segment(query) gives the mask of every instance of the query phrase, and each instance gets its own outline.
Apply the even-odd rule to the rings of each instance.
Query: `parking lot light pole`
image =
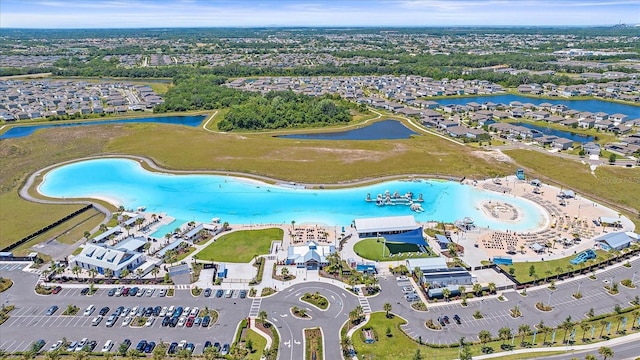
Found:
[[[550,291],[548,297],[548,301],[547,305],[550,306],[551,306],[551,296],[553,293],[553,291]]]
[[[480,306],[480,314],[482,314],[482,306],[484,302],[484,299],[481,299]]]
[[[633,286],[635,282],[635,278],[637,274],[637,272],[636,270],[633,274],[631,282],[631,286]]]
[[[576,294],[580,294],[581,285],[582,285],[584,281],[580,281],[578,285],[578,289]]]

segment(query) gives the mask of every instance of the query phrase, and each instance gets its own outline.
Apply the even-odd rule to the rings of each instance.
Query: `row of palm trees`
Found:
[[[52,267],[54,268],[47,269],[42,272],[45,277],[52,273],[60,275],[64,271],[64,267]],[[77,280],[81,279],[80,278],[80,274],[85,270],[78,265],[76,265],[71,268],[71,272],[75,275]],[[95,277],[99,274],[96,268],[91,268],[86,270],[93,283],[95,281]],[[114,277],[114,273],[112,269],[104,269],[104,277],[108,279],[112,279]],[[128,269],[123,269],[120,274],[120,278],[126,278],[133,273]],[[154,266],[150,271],[154,278],[157,279],[157,275],[159,274],[160,270],[158,266]],[[143,270],[139,268],[135,270],[136,277],[137,276],[140,278],[143,274]]]
[[[478,283],[475,283],[472,288],[472,291],[475,296],[481,296],[483,291],[482,285]],[[462,285],[457,288],[461,298],[466,299],[467,295],[467,290],[465,286]],[[487,291],[492,294],[496,292],[497,288],[496,283],[490,282],[487,287]],[[442,288],[442,295],[447,302],[451,295],[451,290],[447,288]],[[428,283],[424,285],[428,287]]]

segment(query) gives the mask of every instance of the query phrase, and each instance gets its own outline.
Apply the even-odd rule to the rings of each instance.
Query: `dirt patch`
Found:
[[[472,154],[473,155],[487,161],[492,161],[496,160],[501,162],[510,163],[514,163],[513,159],[503,153],[500,150],[496,149],[495,150],[485,151],[473,151]]]
[[[385,151],[369,150],[347,149],[324,147],[307,147],[294,149],[288,149],[276,150],[264,156],[268,158],[285,158],[289,161],[306,162],[312,162],[317,160],[313,157],[318,156],[324,157],[329,156],[337,157],[343,163],[352,163],[365,160],[370,161],[374,159],[381,161],[385,160],[403,152],[408,151],[408,147],[403,144],[394,144],[393,149]],[[296,150],[300,150],[302,154],[314,154],[315,156],[306,156],[303,158],[296,158],[295,155]]]

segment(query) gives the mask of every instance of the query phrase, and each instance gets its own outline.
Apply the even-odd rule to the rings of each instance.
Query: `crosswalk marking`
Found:
[[[257,317],[259,313],[261,305],[262,299],[263,298],[254,298],[252,301],[249,317]]]
[[[372,312],[371,307],[367,298],[363,296],[359,296],[358,299],[360,305],[363,309],[364,314],[368,314]]]

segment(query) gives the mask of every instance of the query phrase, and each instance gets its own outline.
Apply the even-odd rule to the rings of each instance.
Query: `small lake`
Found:
[[[400,122],[395,120],[384,120],[362,127],[346,131],[335,132],[315,133],[293,134],[276,136],[280,138],[328,140],[380,140],[407,139],[414,135],[418,134],[410,129]]]
[[[588,142],[593,141],[593,137],[591,136],[572,133],[568,131],[559,130],[551,128],[539,126],[532,124],[524,122],[518,122],[513,125],[518,125],[530,129],[539,131],[545,135],[549,135],[569,139],[575,142],[584,143]]]
[[[640,106],[636,106],[605,101],[595,99],[591,100],[577,100],[555,99],[542,99],[509,94],[505,95],[484,96],[472,97],[465,97],[435,100],[438,104],[445,105],[450,104],[463,105],[473,101],[480,104],[488,102],[507,104],[514,101],[518,101],[522,103],[530,103],[536,105],[544,103],[557,104],[562,104],[574,110],[583,111],[588,111],[593,113],[602,112],[609,114],[621,113],[629,116],[629,120],[640,118]]]
[[[4,139],[24,137],[33,134],[36,130],[49,128],[62,127],[88,126],[95,125],[115,124],[128,123],[156,123],[182,125],[190,126],[194,127],[199,126],[205,117],[205,115],[200,115],[196,116],[174,116],[152,117],[147,117],[124,119],[110,120],[88,121],[68,123],[57,123],[53,122],[19,126],[14,126],[2,134],[0,134],[0,139]]]

